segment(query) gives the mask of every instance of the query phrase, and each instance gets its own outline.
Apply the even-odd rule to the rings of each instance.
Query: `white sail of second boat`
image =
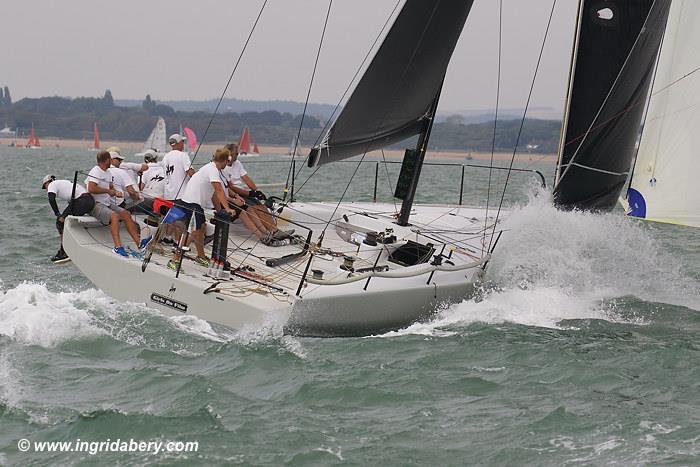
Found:
[[[696,27],[700,19],[700,3],[695,0],[675,0],[672,4],[661,51],[645,124],[633,175],[626,199],[628,215],[653,221],[696,227],[700,227],[700,191],[697,186],[697,179],[700,174],[700,70],[700,28]]]

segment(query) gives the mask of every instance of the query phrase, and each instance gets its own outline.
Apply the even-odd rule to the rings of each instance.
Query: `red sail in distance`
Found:
[[[35,132],[35,131],[33,124],[30,132],[29,139],[26,144],[26,147],[39,146],[40,146],[40,144]]]
[[[260,152],[256,141],[253,138],[253,153],[256,154],[260,154]]]
[[[248,128],[244,127],[241,137],[239,141],[239,153],[244,154],[250,153],[250,136]]]
[[[96,149],[100,149],[100,139],[98,127],[95,121],[94,126],[94,139],[93,148]]]

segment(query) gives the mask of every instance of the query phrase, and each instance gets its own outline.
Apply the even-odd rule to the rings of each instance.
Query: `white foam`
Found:
[[[381,337],[393,337],[412,334],[447,338],[455,333],[449,327],[479,323],[498,324],[508,322],[547,328],[560,328],[564,320],[596,319],[642,325],[648,323],[648,317],[631,316],[618,310],[617,298],[634,296],[642,300],[688,306],[700,310],[700,294],[695,279],[683,275],[679,259],[655,238],[648,226],[627,218],[622,213],[598,214],[559,211],[553,207],[550,193],[540,191],[532,195],[528,205],[514,210],[503,224],[505,231],[487,270],[487,281],[491,286],[477,297],[449,307],[428,323],[417,323],[398,331],[385,334]]]
[[[6,291],[0,291],[0,334],[8,337],[23,344],[51,347],[68,340],[100,335],[104,333],[91,322],[91,318],[87,311],[76,307],[76,303],[80,301],[90,301],[91,292],[71,293],[58,293],[50,292],[44,284],[23,283],[14,288]]]

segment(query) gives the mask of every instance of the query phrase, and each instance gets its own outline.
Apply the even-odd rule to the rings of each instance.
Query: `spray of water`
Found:
[[[550,193],[543,191],[532,192],[528,204],[508,213],[504,225],[505,231],[487,271],[486,286],[477,297],[447,308],[429,323],[418,323],[389,336],[408,334],[451,335],[450,328],[478,322],[489,323],[511,322],[525,325],[551,328],[566,327],[565,320],[600,319],[615,322],[647,323],[651,317],[618,313],[617,300],[627,297],[700,309],[700,293],[695,279],[683,274],[682,260],[672,249],[656,240],[649,226],[630,219],[618,212],[599,214],[560,211],[553,207]]]

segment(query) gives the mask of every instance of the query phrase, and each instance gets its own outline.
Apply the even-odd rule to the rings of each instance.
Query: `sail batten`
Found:
[[[668,14],[671,0],[582,0],[572,66],[569,99],[567,106],[554,194],[557,205],[566,208],[608,210],[613,208],[629,174],[635,152],[635,142],[638,135],[653,72]]]
[[[429,2],[422,0],[407,0],[367,69],[333,125],[323,139],[322,143],[311,150],[309,167],[341,160],[381,148],[418,134],[424,130],[429,119],[428,113],[441,86],[451,57],[472,5],[472,0],[438,0]]]

